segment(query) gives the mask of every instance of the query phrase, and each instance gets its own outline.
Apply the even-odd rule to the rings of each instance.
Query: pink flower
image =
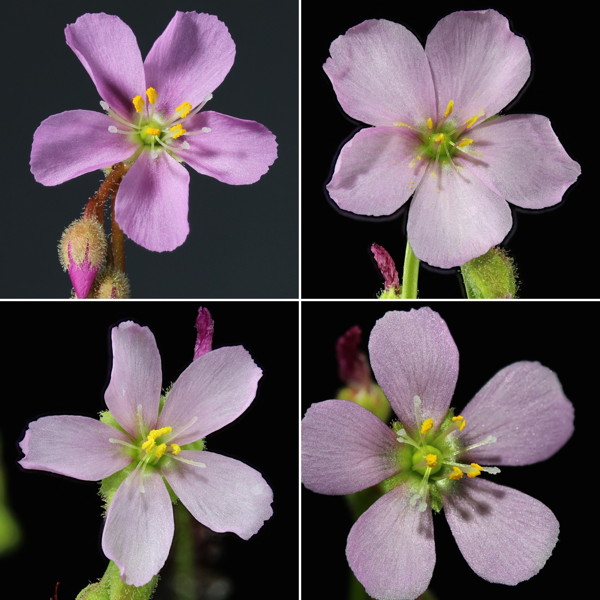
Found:
[[[530,210],[556,205],[581,172],[578,164],[569,158],[553,131],[547,118],[537,115],[509,115],[489,120],[513,100],[530,76],[530,57],[525,41],[510,31],[508,20],[494,10],[453,13],[440,20],[428,36],[425,49],[406,27],[386,20],[368,20],[350,29],[332,43],[324,69],[333,85],[338,101],[348,115],[373,127],[361,129],[341,150],[328,189],[331,198],[344,210],[363,215],[390,215],[413,197],[408,216],[408,240],[418,258],[440,268],[459,266],[501,242],[512,228],[512,214],[507,202]]]
[[[184,242],[188,233],[188,173],[181,163],[185,162],[200,173],[234,185],[254,183],[266,172],[277,156],[277,146],[274,135],[261,124],[209,111],[200,112],[230,70],[235,57],[235,45],[225,25],[213,15],[177,12],[143,62],[134,34],[118,17],[101,13],[84,15],[65,29],[66,40],[91,77],[102,99],[101,105],[106,114],[83,110],[68,111],[46,118],[35,132],[31,156],[31,170],[36,180],[45,185],[57,185],[80,175],[124,161],[130,167],[117,192],[115,212],[118,224],[131,239],[148,249],[159,251],[173,250]]]
[[[82,416],[55,416],[43,417],[31,423],[21,444],[25,457],[19,462],[24,468],[44,470],[88,481],[102,480],[123,469],[124,480],[118,487],[108,508],[102,542],[104,553],[119,566],[122,578],[128,584],[139,586],[148,582],[162,567],[168,555],[174,531],[173,510],[166,483],[196,519],[216,532],[234,532],[245,540],[254,535],[271,516],[272,491],[259,473],[241,462],[212,452],[186,448],[234,420],[252,403],[262,373],[244,347],[224,347],[204,354],[192,362],[173,385],[161,411],[160,402],[162,382],[160,356],[151,330],[126,321],[112,330],[113,363],[110,383],[105,393],[105,400],[116,426]]]
[[[370,596],[382,600],[413,600],[427,589],[435,563],[432,510],[443,511],[463,556],[474,571],[488,581],[513,585],[532,577],[542,568],[557,542],[559,525],[551,510],[533,497],[478,476],[500,472],[496,465],[527,465],[547,459],[565,444],[573,433],[573,406],[565,396],[555,373],[537,362],[516,362],[499,371],[475,396],[459,415],[449,408],[458,375],[459,353],[443,319],[429,308],[404,312],[389,312],[377,322],[371,334],[369,348],[372,369],[399,420],[392,428],[357,404],[337,399],[311,405],[302,422],[302,479],[307,488],[323,494],[349,494],[380,483],[385,493],[359,517],[348,535],[346,554],[351,568]]]

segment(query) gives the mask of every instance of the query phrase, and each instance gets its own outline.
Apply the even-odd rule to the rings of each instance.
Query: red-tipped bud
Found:
[[[98,272],[104,263],[106,256],[107,243],[104,231],[99,222],[92,218],[82,218],[74,221],[64,230],[59,243],[59,259],[64,270],[68,272],[77,298],[86,298],[89,293]]]
[[[195,325],[197,332],[194,354],[194,360],[212,350],[212,342],[214,330],[214,322],[208,309],[204,307],[200,307],[197,316]]]
[[[114,267],[108,267],[98,274],[94,288],[90,297],[100,299],[121,299],[130,297],[130,285],[127,276],[121,271]]]
[[[389,253],[380,245],[373,243],[371,249],[379,269],[384,279],[384,290],[377,296],[381,299],[396,299],[400,298],[401,289],[397,270],[394,261]]]

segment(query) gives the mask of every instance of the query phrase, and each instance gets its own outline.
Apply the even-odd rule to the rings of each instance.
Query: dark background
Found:
[[[152,0],[113,1],[67,0],[59,2],[34,1],[9,3],[4,7],[0,27],[0,45],[4,83],[2,98],[3,129],[2,172],[2,216],[0,228],[0,298],[67,298],[70,294],[70,281],[59,265],[56,246],[64,228],[80,215],[88,198],[95,193],[103,176],[99,170],[52,188],[36,183],[28,168],[33,133],[43,119],[53,114],[74,109],[100,110],[98,92],[78,59],[65,42],[64,27],[86,12],[104,12],[117,15],[134,31],[144,58],[177,10],[215,13],[228,27],[237,48],[235,63],[206,109],[262,123],[277,136],[279,157],[269,171],[255,185],[231,186],[190,170],[189,222],[191,231],[185,243],[173,252],[154,253],[126,240],[127,268],[134,298],[286,298],[298,296],[298,1],[254,0],[156,2]]]
[[[588,481],[591,474],[583,457],[595,454],[593,432],[597,421],[596,356],[585,341],[597,337],[599,328],[596,303],[500,302],[431,302],[427,304],[444,318],[459,350],[460,368],[453,404],[459,411],[497,371],[518,360],[537,360],[557,373],[565,393],[575,406],[575,433],[568,443],[547,461],[524,467],[505,467],[493,478],[496,483],[517,489],[538,499],[553,511],[560,523],[560,538],[552,556],[539,574],[515,587],[489,583],[476,575],[462,557],[442,513],[434,516],[437,561],[430,588],[439,600],[523,599],[556,597],[556,590],[568,588],[569,597],[585,597],[593,576],[592,555],[582,547],[582,538],[596,535],[593,501],[589,502]],[[375,322],[389,310],[408,310],[414,303],[304,302],[302,308],[303,341],[302,352],[302,415],[312,403],[334,398],[341,384],[337,376],[335,345],[337,338],[355,324],[363,330],[363,350],[367,351],[368,338]],[[345,554],[346,539],[352,523],[343,497],[316,494],[302,487],[302,598],[347,599],[346,587],[349,575]]]
[[[101,550],[102,516],[97,484],[39,471],[22,469],[16,462],[22,455],[18,445],[29,422],[43,415],[77,414],[95,418],[105,407],[103,397],[111,370],[110,329],[121,321],[130,319],[153,330],[161,356],[164,387],[173,382],[193,359],[197,303],[138,302],[122,303],[4,303],[4,319],[19,323],[12,332],[5,332],[4,342],[11,353],[3,360],[4,408],[0,429],[9,503],[21,525],[24,542],[10,557],[0,558],[0,572],[20,598],[48,600],[53,594],[55,582],[60,581],[59,600],[72,600],[83,587],[101,577],[108,562]],[[298,306],[294,302],[213,303],[206,303],[215,321],[214,347],[243,344],[263,371],[255,401],[236,421],[207,437],[209,450],[241,460],[259,471],[274,491],[273,515],[248,542],[232,534],[216,534],[210,546],[220,545],[220,557],[202,563],[220,572],[234,588],[229,600],[252,598],[280,598],[283,587],[294,597],[298,579],[298,403]],[[172,600],[168,562],[155,600]]]
[[[512,114],[531,113],[547,116],[568,154],[582,166],[582,175],[564,196],[562,204],[539,212],[513,208],[514,227],[505,244],[517,263],[522,283],[521,298],[598,298],[599,290],[593,264],[598,254],[596,241],[599,211],[592,185],[597,170],[586,147],[590,147],[584,98],[589,97],[590,74],[589,62],[596,53],[590,20],[578,10],[533,9],[527,2],[393,3],[376,1],[344,6],[344,10],[316,14],[311,4],[303,3],[302,49],[302,293],[304,298],[374,298],[384,285],[370,251],[373,241],[383,245],[395,259],[401,274],[405,250],[407,204],[391,217],[373,218],[357,217],[339,210],[328,197],[325,187],[329,180],[339,149],[364,124],[351,120],[340,108],[331,84],[321,67],[328,57],[331,42],[350,28],[369,18],[384,18],[403,24],[424,44],[428,34],[440,18],[456,10],[495,8],[509,19],[512,31],[526,39],[532,58],[532,76],[516,102],[505,111]],[[441,271],[424,265],[420,270],[419,291],[422,298],[462,298],[462,280],[455,269]]]

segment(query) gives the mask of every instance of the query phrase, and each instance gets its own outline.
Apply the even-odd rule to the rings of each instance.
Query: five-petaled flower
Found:
[[[368,20],[354,27],[333,42],[324,69],[332,83],[340,105],[349,116],[374,127],[362,128],[341,150],[327,189],[332,199],[343,209],[360,215],[391,215],[413,196],[407,223],[408,240],[418,258],[437,267],[447,268],[461,265],[501,242],[513,226],[509,202],[525,209],[540,209],[557,204],[580,173],[580,166],[569,158],[552,129],[548,119],[538,115],[511,115],[490,119],[511,102],[530,76],[530,57],[525,41],[511,32],[507,19],[494,10],[452,13],[439,21],[427,38],[425,49],[406,27],[386,20]]]
[[[184,371],[173,385],[161,410],[162,373],[159,353],[151,330],[131,322],[124,322],[112,330],[113,363],[110,383],[105,394],[106,403],[115,422],[114,426],[85,416],[46,416],[31,423],[20,446],[26,456],[19,463],[27,469],[38,469],[91,481],[104,479],[122,470],[123,479],[109,504],[102,540],[104,553],[117,564],[125,583],[137,586],[145,584],[161,569],[168,555],[174,531],[172,502],[165,482],[196,519],[214,531],[235,533],[245,540],[254,535],[271,516],[272,490],[256,470],[234,459],[189,446],[237,418],[252,403],[262,371],[243,347],[225,347],[202,354]]]
[[[382,600],[413,600],[427,589],[435,563],[432,510],[443,510],[461,552],[474,571],[488,581],[513,585],[532,577],[542,568],[557,542],[559,525],[551,510],[533,497],[478,476],[500,472],[496,465],[526,465],[547,459],[566,443],[573,431],[573,406],[565,396],[555,373],[537,362],[516,362],[499,371],[475,396],[459,415],[449,408],[458,375],[459,353],[443,319],[429,308],[404,312],[389,312],[377,322],[371,334],[369,348],[372,369],[399,420],[390,427],[357,404],[343,400],[331,400],[311,405],[302,422],[302,480],[309,489],[323,494],[349,494],[380,483],[385,493],[359,517],[349,533],[345,554],[353,571],[370,596]]]
[[[200,173],[233,185],[254,183],[266,172],[277,156],[277,146],[274,135],[261,124],[202,109],[230,70],[235,56],[235,45],[225,25],[214,16],[192,12],[177,12],[143,62],[134,34],[128,26],[116,16],[102,14],[85,14],[65,29],[66,41],[80,60],[97,88],[105,114],[84,110],[67,111],[47,118],[35,132],[31,155],[31,170],[36,180],[45,185],[57,185],[80,175],[124,161],[128,169],[116,196],[115,217],[122,230],[134,241],[150,250],[163,251],[172,250],[184,242],[188,233],[188,195],[189,173],[180,163],[185,162]]]

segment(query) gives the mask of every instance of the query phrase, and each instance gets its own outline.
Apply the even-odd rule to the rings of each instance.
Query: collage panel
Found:
[[[1,424],[0,569],[31,598],[105,598],[107,585],[113,598],[150,599],[149,587],[158,581],[153,600],[277,598],[283,586],[298,588],[298,439],[297,435],[298,343],[298,307],[296,302],[210,302],[22,303],[4,302],[3,309],[16,325],[4,335],[9,352],[3,367],[7,395]],[[136,586],[134,591],[118,582],[119,570],[124,581]]]
[[[12,2],[3,13],[1,43],[4,75],[16,95],[2,98],[3,113],[16,115],[6,120],[4,133],[11,145],[3,155],[3,217],[1,226],[0,297],[7,298],[239,298],[298,298],[298,1],[280,2],[273,0],[160,3],[152,1],[106,2],[68,0],[56,4],[35,0],[26,4]]]
[[[586,581],[568,575],[587,568],[593,558],[581,550],[579,536],[588,526],[584,511],[583,471],[572,470],[593,450],[591,441],[596,411],[591,401],[595,360],[586,348],[585,338],[599,335],[596,302],[559,303],[367,302],[303,302],[302,306],[301,563],[302,598],[325,597],[332,600],[380,598],[514,598],[549,597],[568,579],[572,594],[585,593]]]
[[[484,5],[470,2],[437,4],[424,8],[418,4],[359,4],[310,19],[310,32],[303,26],[302,85],[304,113],[318,105],[319,119],[318,137],[311,121],[303,127],[302,212],[302,294],[304,298],[377,298],[392,279],[381,266],[381,247],[392,258],[402,281],[408,242],[419,263],[418,298],[597,298],[600,294],[596,281],[590,279],[589,259],[597,255],[595,225],[599,207],[589,204],[592,167],[584,128],[572,127],[579,102],[577,90],[585,86],[587,66],[578,57],[593,54],[590,26],[573,11],[544,12],[542,26],[539,13],[521,2],[497,2]],[[462,274],[461,266],[481,271],[506,251],[517,280],[510,285],[473,290],[487,274]],[[304,4],[304,21],[313,16]],[[414,291],[406,290],[408,298],[415,298]]]

